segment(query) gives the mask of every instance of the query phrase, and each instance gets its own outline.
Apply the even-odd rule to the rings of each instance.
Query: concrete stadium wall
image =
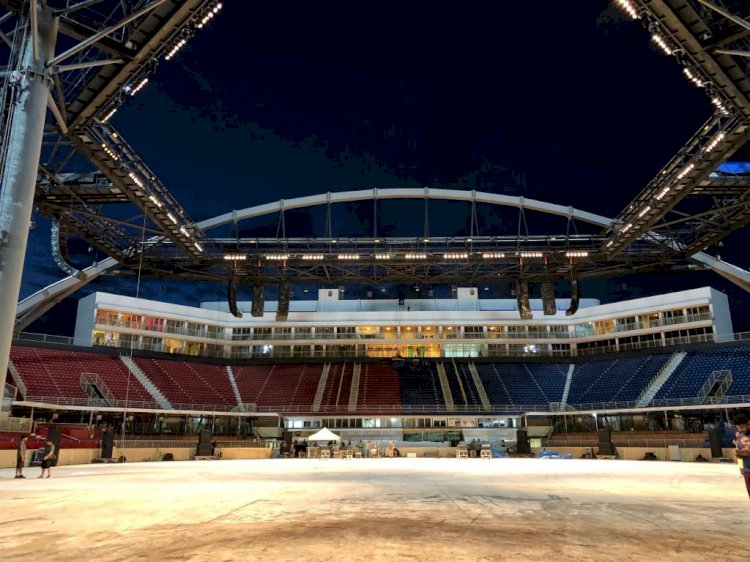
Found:
[[[629,460],[642,460],[647,452],[653,453],[657,459],[665,461],[671,460],[668,448],[660,447],[617,447],[618,459]],[[709,460],[711,457],[711,452],[709,448],[680,448],[680,461],[691,462],[695,460],[696,456],[700,454]],[[550,447],[546,450],[556,452],[562,454],[571,454],[573,458],[581,458],[590,448],[588,447]],[[734,458],[734,449],[722,449],[724,458]],[[536,454],[543,449],[540,447],[532,447],[531,452]],[[596,452],[597,447],[595,441],[591,447]]]

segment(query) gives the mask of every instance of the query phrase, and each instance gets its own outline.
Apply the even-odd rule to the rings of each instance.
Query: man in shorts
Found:
[[[50,439],[46,439],[46,445],[45,454],[42,459],[41,466],[42,470],[41,474],[38,478],[45,478],[45,470],[47,473],[46,479],[51,477],[51,467],[56,459],[55,454],[55,445]]]
[[[27,448],[26,443],[28,436],[24,434],[19,441],[17,447],[16,466],[16,470],[15,479],[22,479],[26,477],[22,474],[26,459],[27,452]]]

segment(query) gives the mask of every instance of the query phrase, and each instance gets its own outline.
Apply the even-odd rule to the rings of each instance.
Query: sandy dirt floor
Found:
[[[736,464],[710,464],[581,460],[496,459],[490,461],[442,459],[276,460],[88,465],[56,468],[50,480],[37,480],[39,468],[26,469],[27,480],[13,480],[13,469],[0,470],[0,560],[109,561],[140,560],[219,561],[237,560],[300,561],[484,560],[639,561],[749,561],[747,513],[750,503]]]

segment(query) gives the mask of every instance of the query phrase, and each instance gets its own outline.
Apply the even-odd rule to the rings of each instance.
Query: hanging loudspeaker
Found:
[[[555,286],[553,281],[543,281],[541,285],[541,291],[543,306],[543,311],[544,315],[555,315],[557,311],[555,299]]]
[[[515,287],[519,313],[522,320],[529,320],[533,318],[529,301],[529,290],[527,281],[516,281]]]
[[[251,317],[263,317],[264,311],[264,289],[262,285],[253,285],[253,296],[251,310]]]
[[[237,318],[241,318],[242,314],[239,310],[237,306],[236,293],[236,286],[237,284],[236,279],[230,279],[228,286],[228,304],[230,313]]]
[[[276,321],[284,321],[288,318],[290,299],[290,287],[288,282],[282,282],[279,286],[279,292],[278,305],[276,315]]]
[[[576,278],[571,281],[571,294],[570,307],[566,312],[566,316],[570,316],[575,315],[577,311],[579,306],[580,292],[579,282]]]

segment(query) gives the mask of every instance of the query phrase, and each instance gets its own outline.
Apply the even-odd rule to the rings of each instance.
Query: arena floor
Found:
[[[582,460],[495,459],[490,461],[442,459],[319,460],[266,460],[84,465],[55,468],[52,480],[37,480],[39,468],[26,468],[27,480],[13,480],[13,469],[0,469],[0,560],[108,561],[135,560],[224,561],[232,560],[378,561],[407,560],[630,560],[634,561],[675,560],[750,560],[750,543],[746,540],[750,502],[735,464],[709,464]]]

